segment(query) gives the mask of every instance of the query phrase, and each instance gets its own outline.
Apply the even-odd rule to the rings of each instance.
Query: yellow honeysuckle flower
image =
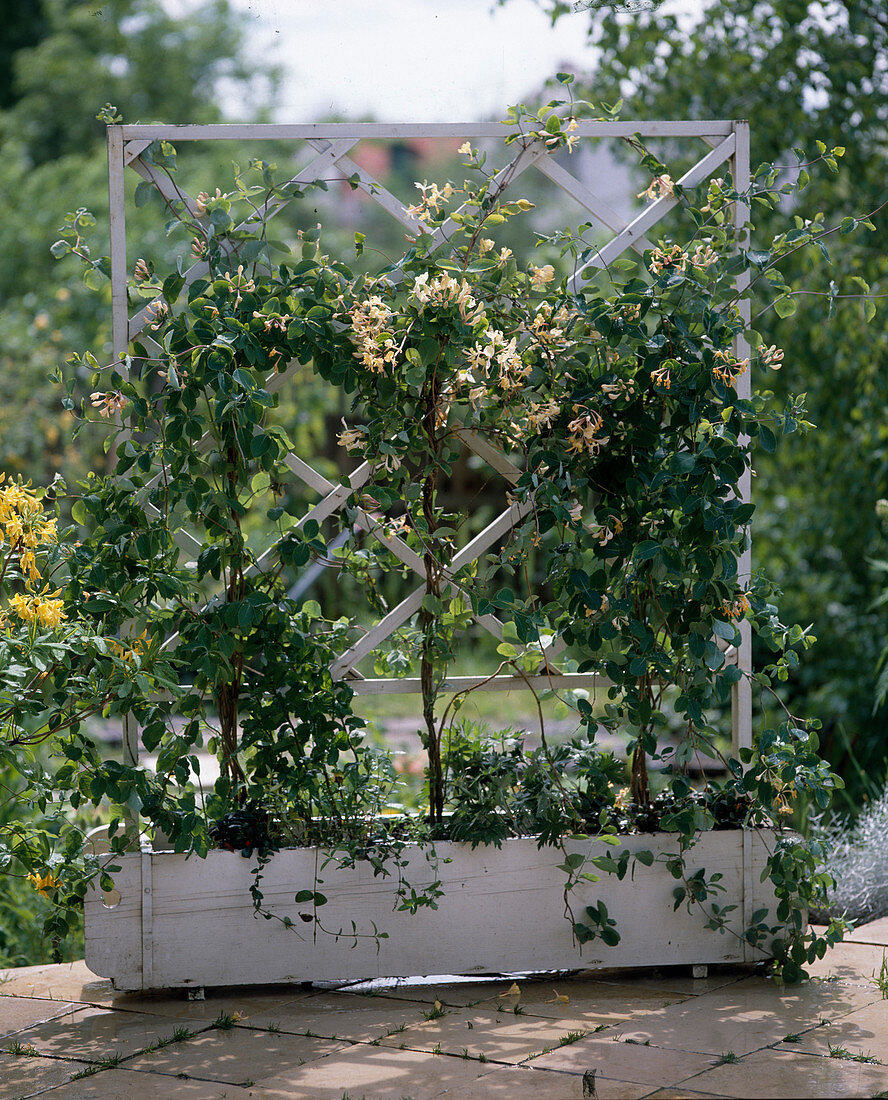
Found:
[[[51,871],[43,875],[32,873],[27,876],[27,881],[31,882],[37,892],[42,896],[47,898],[50,896],[50,892],[60,886],[60,881]]]

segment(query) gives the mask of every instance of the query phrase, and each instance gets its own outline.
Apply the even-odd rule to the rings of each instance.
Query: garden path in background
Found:
[[[814,979],[798,987],[781,987],[758,971],[718,968],[701,980],[680,971],[588,971],[568,976],[475,978],[206,990],[205,1001],[187,1001],[181,993],[114,994],[108,981],[93,976],[81,962],[0,972],[0,1096],[5,1100],[38,1096],[51,1100],[379,1100],[592,1100],[686,1097],[888,1097],[888,1003],[874,981],[888,947],[888,918],[863,926],[813,968]]]

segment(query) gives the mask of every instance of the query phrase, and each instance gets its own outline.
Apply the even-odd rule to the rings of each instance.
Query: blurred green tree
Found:
[[[770,311],[759,316],[753,327],[786,351],[785,369],[773,379],[776,391],[807,392],[810,416],[821,430],[757,460],[755,558],[786,590],[782,608],[792,622],[813,623],[819,640],[792,684],[793,706],[824,721],[825,751],[858,795],[877,788],[885,776],[888,710],[874,707],[875,668],[888,631],[888,605],[873,609],[880,581],[868,562],[872,555],[884,556],[883,532],[875,513],[875,500],[888,495],[888,371],[888,310],[872,311],[888,293],[888,219],[886,215],[885,160],[888,137],[888,13],[883,0],[714,0],[705,4],[630,14],[596,3],[579,16],[568,3],[539,0],[554,18],[583,19],[590,41],[600,51],[594,74],[586,82],[587,96],[625,99],[623,118],[749,118],[751,125],[753,163],[795,164],[791,150],[798,146],[817,157],[815,141],[847,147],[840,174],[810,183],[805,205],[825,212],[830,227],[872,211],[876,231],[844,237],[837,231],[823,242],[832,254],[835,284],[795,298],[796,311],[782,320]],[[790,257],[781,267],[790,281],[797,280],[808,260]],[[833,307],[838,313],[828,326],[822,322]],[[805,286],[818,286],[808,274]]]
[[[0,24],[0,70],[5,75],[0,88],[0,252],[6,260],[0,269],[0,469],[46,482],[60,469],[73,474],[83,470],[83,440],[75,451],[68,440],[58,393],[47,377],[71,349],[102,345],[107,336],[109,309],[83,285],[78,264],[53,262],[49,250],[67,210],[86,205],[100,216],[107,206],[105,127],[94,116],[105,101],[117,104],[127,121],[220,122],[219,90],[223,81],[232,99],[240,99],[242,120],[260,117],[278,78],[276,70],[251,67],[242,56],[244,17],[232,12],[226,0],[207,0],[179,18],[169,14],[160,0],[115,0],[102,4],[80,0],[28,0],[22,3],[3,2]],[[133,228],[146,233],[155,217]],[[153,226],[154,236],[162,236],[162,225]]]

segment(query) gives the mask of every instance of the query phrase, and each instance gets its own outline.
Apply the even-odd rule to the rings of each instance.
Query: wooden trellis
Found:
[[[197,219],[197,201],[142,155],[155,141],[255,141],[302,142],[313,154],[288,183],[301,187],[320,179],[351,180],[386,212],[414,233],[417,225],[405,205],[349,155],[363,139],[398,141],[423,138],[479,140],[504,137],[502,124],[337,124],[291,125],[113,125],[108,127],[113,350],[117,356],[125,354],[136,337],[153,353],[161,350],[145,329],[153,319],[150,303],[130,317],[127,289],[125,174],[129,168],[153,184],[168,202],[183,203]],[[679,201],[668,194],[649,204],[628,223],[589,186],[559,164],[541,140],[526,145],[499,170],[495,178],[512,181],[529,169],[541,172],[613,236],[571,280],[573,290],[589,268],[604,268],[629,249],[640,253],[653,246],[646,235]],[[708,151],[676,182],[687,189],[708,181],[719,167],[728,166],[737,192],[744,193],[750,185],[748,122],[743,121],[609,122],[580,120],[574,133],[578,139],[629,138],[698,138]],[[426,587],[422,584],[331,664],[333,676],[348,678],[356,693],[418,692],[419,679],[364,678],[355,667],[419,610]],[[563,673],[550,663],[565,646],[559,638],[546,647],[538,673],[525,678],[511,675],[449,677],[442,690],[506,690],[603,686],[608,681],[596,674]],[[321,522],[339,511],[352,493],[370,478],[373,466],[366,461],[335,485],[295,452],[285,458],[292,473],[322,497],[297,524],[302,528],[310,520]],[[511,531],[533,505],[515,501],[452,557],[444,579],[476,559]],[[357,522],[392,552],[401,564],[425,579],[423,559],[403,540],[387,533],[373,515],[358,509]],[[732,728],[734,751],[751,744],[751,689],[746,675],[733,687]],[[475,432],[461,431],[461,444],[512,484],[519,478],[520,469]],[[751,624],[740,620],[741,643],[726,654],[745,674],[751,671]],[[244,226],[275,216],[291,199],[273,198]],[[125,725],[125,754],[132,762],[139,756],[138,733],[130,720]],[[746,203],[736,202],[733,211],[734,228],[742,240],[749,211]],[[504,625],[495,615],[478,615],[475,621],[501,640]],[[433,233],[433,248],[442,245],[457,227],[450,218]],[[738,566],[741,582],[750,578],[751,552],[748,538]],[[196,261],[184,275],[187,286],[208,272],[206,261]],[[749,398],[751,382],[748,371],[737,382],[738,395]],[[749,348],[742,336],[736,337],[734,351],[739,360],[748,357]],[[747,469],[740,481],[741,500],[750,500],[750,473]],[[277,389],[287,381],[293,368],[269,379],[268,389]],[[749,323],[749,302],[739,301],[742,321]],[[737,291],[746,290],[748,272],[738,278]],[[260,562],[275,552],[272,546],[261,555]]]

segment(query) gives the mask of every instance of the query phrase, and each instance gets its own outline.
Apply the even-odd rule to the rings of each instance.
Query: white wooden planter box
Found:
[[[388,976],[524,972],[584,968],[749,962],[767,957],[767,951],[745,944],[739,936],[755,910],[768,908],[768,924],[776,924],[774,896],[768,881],[760,881],[775,835],[769,830],[728,830],[705,833],[686,858],[686,872],[720,873],[725,891],[714,899],[721,905],[736,905],[725,933],[707,929],[699,907],[673,909],[676,881],[662,864],[636,866],[622,881],[606,873],[598,883],[582,883],[569,893],[574,917],[584,923],[584,906],[603,900],[622,937],[617,947],[607,947],[598,938],[580,947],[565,916],[563,854],[556,848],[539,849],[533,839],[510,839],[499,848],[437,842],[438,871],[445,892],[435,911],[395,912],[394,879],[375,877],[367,865],[344,871],[331,865],[316,874],[322,860],[313,849],[287,849],[276,854],[265,869],[262,887],[265,907],[296,922],[294,932],[277,920],[255,918],[249,890],[255,861],[227,851],[211,851],[206,859],[149,851],[116,858],[115,895],[92,890],[85,902],[86,965],[122,990],[370,978]],[[623,837],[621,848],[607,848],[598,841],[569,841],[566,850],[616,854],[625,849],[671,855],[678,851],[676,835],[660,834]],[[329,900],[317,912],[325,928],[371,932],[373,921],[388,939],[333,937],[299,918],[312,907],[294,902],[296,892],[318,888]],[[424,850],[411,849],[407,878],[415,884],[426,884],[435,877]]]

